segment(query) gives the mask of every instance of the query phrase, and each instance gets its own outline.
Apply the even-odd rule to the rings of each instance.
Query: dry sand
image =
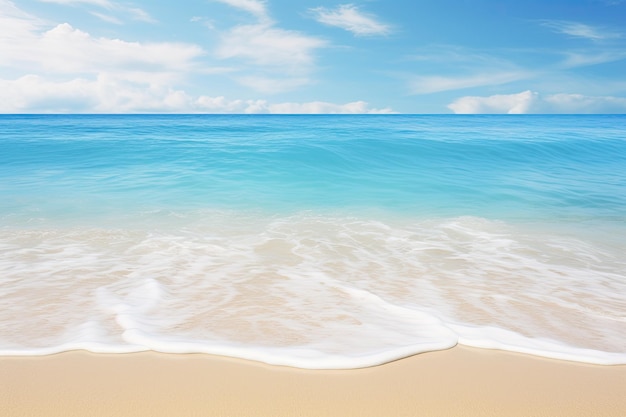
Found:
[[[149,353],[110,355],[71,352],[43,357],[0,357],[0,417],[22,416],[220,416],[229,417],[248,416],[297,417],[301,416],[378,417],[423,416],[620,416],[626,416],[626,366],[597,366],[545,359],[512,353],[457,347],[447,351],[426,353],[373,368],[341,371],[309,371],[200,354],[176,355]]]

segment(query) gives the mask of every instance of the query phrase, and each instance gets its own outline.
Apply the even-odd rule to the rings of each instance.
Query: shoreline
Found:
[[[509,352],[457,346],[449,350],[425,353],[373,367],[348,370],[310,370],[271,365],[238,359],[202,354],[169,354],[150,352],[119,354],[96,354],[83,351],[75,351],[46,356],[24,357],[0,357],[0,408],[5,416],[196,416],[316,416],[390,416],[585,416],[594,415],[622,417],[626,412],[626,365],[594,365],[556,360]]]

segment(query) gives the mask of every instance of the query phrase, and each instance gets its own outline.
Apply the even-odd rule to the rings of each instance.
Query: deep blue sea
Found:
[[[364,115],[360,116],[180,115],[0,115],[0,355],[39,355],[75,349],[114,353],[150,350],[169,352],[204,352],[305,368],[351,368],[375,365],[417,353],[448,348],[458,344],[528,353],[547,357],[601,364],[626,364],[626,116],[488,116]]]

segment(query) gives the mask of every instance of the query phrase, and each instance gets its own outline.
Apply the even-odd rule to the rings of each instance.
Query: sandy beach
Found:
[[[181,355],[146,353],[111,355],[78,351],[42,357],[0,357],[0,408],[3,416],[334,416],[621,416],[626,415],[626,366],[598,366],[552,360],[506,352],[456,347],[446,351],[426,353],[372,368],[336,371],[310,371],[200,354]]]

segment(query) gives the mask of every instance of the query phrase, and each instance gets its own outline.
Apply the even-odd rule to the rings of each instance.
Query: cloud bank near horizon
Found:
[[[100,74],[96,80],[77,79],[61,82],[54,82],[35,75],[28,75],[15,80],[0,80],[0,113],[95,113],[100,114],[131,113],[208,113],[225,114],[229,113],[242,114],[388,114],[394,111],[389,108],[372,108],[366,101],[358,101],[341,104],[320,101],[306,102],[284,102],[274,103],[260,99],[238,99],[230,100],[222,96],[213,97],[204,95],[194,97],[182,90],[174,90],[163,86],[155,85],[147,87]]]
[[[626,98],[607,96],[587,96],[579,94],[555,94],[545,95],[528,90],[515,94],[484,96],[468,96],[462,97],[449,104],[448,108],[456,114],[577,114],[595,114],[599,113],[610,114],[618,114],[626,112]]]

